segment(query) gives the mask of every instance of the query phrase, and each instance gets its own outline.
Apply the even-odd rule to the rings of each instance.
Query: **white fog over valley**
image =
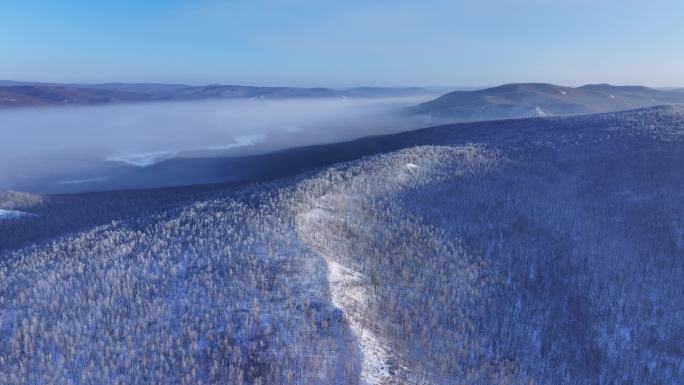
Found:
[[[389,133],[419,127],[424,124],[423,118],[404,114],[402,109],[430,99],[426,97],[398,97],[394,98],[352,99],[342,98],[279,100],[221,100],[182,102],[130,104],[99,106],[72,106],[0,110],[0,125],[3,129],[3,139],[0,143],[0,189],[34,186],[39,181],[57,185],[71,185],[106,180],[110,168],[120,166],[143,167],[175,157],[235,156],[265,153],[293,147],[336,142],[365,136]]]

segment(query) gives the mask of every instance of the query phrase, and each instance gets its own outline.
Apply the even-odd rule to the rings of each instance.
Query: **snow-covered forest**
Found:
[[[451,125],[368,139],[385,143],[377,154],[308,171],[297,176],[260,183],[49,196],[0,193],[0,209],[28,213],[0,221],[0,384],[435,384],[684,384],[684,171],[684,109],[660,107],[635,111],[579,117],[531,119]]]

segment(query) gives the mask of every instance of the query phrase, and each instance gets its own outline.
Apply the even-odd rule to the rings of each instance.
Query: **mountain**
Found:
[[[684,103],[684,92],[660,90],[639,86],[614,86],[606,84],[588,85],[576,88],[540,83],[522,83],[520,84],[508,84],[496,87],[473,91],[455,91],[409,109],[411,113],[427,115],[438,120],[442,119],[452,121],[474,121],[546,116],[586,114],[626,110],[652,106]]]
[[[6,81],[0,81],[0,107],[60,105],[82,105],[160,101],[187,101],[221,99],[283,99],[306,98],[364,98],[399,97],[433,95],[434,93],[426,89],[413,87],[407,88],[364,87],[345,89],[288,87],[263,87],[232,85],[215,85],[193,86],[177,84],[133,83],[72,84],[41,83]]]
[[[104,83],[100,84],[86,85],[71,84],[70,87],[81,88],[89,88],[106,90],[123,92],[138,93],[153,95],[161,95],[178,91],[189,87],[188,85],[178,84],[139,83]]]
[[[4,80],[0,80],[0,87],[17,86],[50,87],[89,89],[96,89],[136,93],[159,94],[167,92],[172,92],[184,88],[190,87],[189,85],[179,84],[147,83],[111,83],[87,84],[67,83],[63,84],[59,83],[31,82]]]
[[[0,375],[6,385],[78,383],[82,385],[123,384],[305,384],[320,385],[411,384],[452,385],[552,384],[557,385],[682,384],[684,355],[684,279],[684,176],[679,167],[684,161],[684,109],[670,106],[596,115],[454,124],[336,144],[298,149],[259,158],[217,161],[215,170],[227,177],[249,162],[263,162],[260,182],[35,197],[8,192],[0,201],[29,214],[0,222]],[[187,172],[168,176],[186,178],[200,170],[189,162]]]
[[[153,100],[150,95],[132,92],[105,89],[91,88],[80,88],[65,86],[47,86],[21,85],[19,86],[0,86],[0,107],[33,106],[62,105],[86,105],[146,101]]]
[[[300,98],[373,98],[429,95],[433,93],[426,89],[416,87],[404,88],[362,87],[346,89],[314,88],[282,87],[263,87],[228,85],[209,85],[207,86],[197,86],[180,89],[160,98],[166,100],[193,100],[216,99],[277,99]]]
[[[405,96],[428,95],[433,93],[432,91],[424,88],[415,87],[401,88],[375,87],[358,87],[354,88],[339,90],[341,94],[347,97],[400,97]]]
[[[252,98],[265,99],[304,98],[337,97],[341,95],[337,91],[326,88],[306,88],[284,87],[264,87],[229,85],[208,85],[206,86],[197,86],[180,89],[160,98],[164,100],[194,100],[217,99],[248,99]]]

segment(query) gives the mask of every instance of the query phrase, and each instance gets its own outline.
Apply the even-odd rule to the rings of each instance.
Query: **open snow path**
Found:
[[[329,255],[330,240],[321,238],[321,234],[326,222],[336,220],[327,209],[315,208],[307,212],[300,214],[297,219],[297,227],[304,240],[318,252],[325,259],[327,266],[327,276],[332,304],[343,311],[352,331],[356,337],[363,356],[362,360],[361,385],[374,385],[395,384],[393,373],[397,370],[394,366],[397,361],[393,355],[391,349],[383,339],[372,330],[370,316],[367,312],[369,302],[373,300],[373,289],[371,280],[367,275],[346,266],[336,261],[334,256]]]

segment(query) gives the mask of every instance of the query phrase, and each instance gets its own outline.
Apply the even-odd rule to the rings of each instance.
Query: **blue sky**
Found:
[[[70,82],[130,81],[318,86],[386,85],[391,86],[482,86],[510,82],[540,81],[568,85],[601,82],[658,86],[684,86],[684,0],[421,0],[260,0],[238,1],[197,0],[0,0],[0,79]]]

